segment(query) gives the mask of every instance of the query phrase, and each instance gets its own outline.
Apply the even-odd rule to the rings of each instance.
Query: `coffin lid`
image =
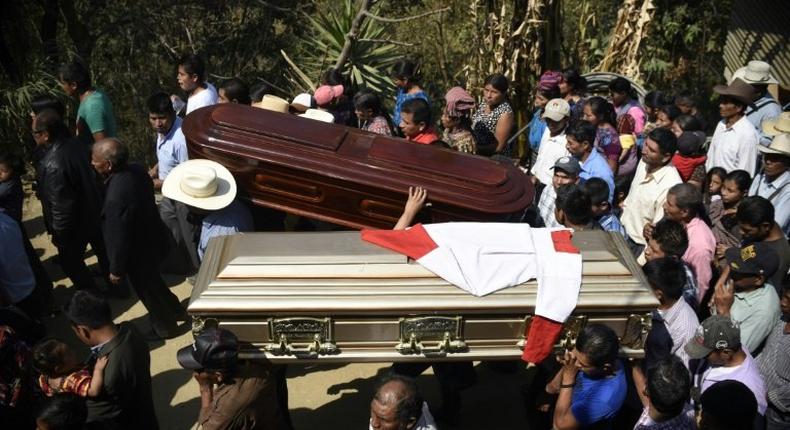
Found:
[[[201,314],[308,315],[412,313],[459,311],[479,313],[529,312],[534,309],[537,287],[535,280],[482,297],[476,297],[450,284],[401,254],[362,241],[358,231],[345,232],[287,233],[253,233],[219,237],[211,240],[198,276],[189,307],[190,313]],[[630,253],[621,235],[600,231],[575,232],[573,242],[583,253],[583,282],[578,306],[603,309],[629,311],[652,309],[657,303],[649,289],[640,268]]]

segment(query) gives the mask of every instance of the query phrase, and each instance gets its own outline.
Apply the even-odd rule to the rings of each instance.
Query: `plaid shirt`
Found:
[[[627,238],[626,232],[619,219],[613,213],[609,212],[609,213],[603,215],[597,219],[598,224],[606,231],[618,232],[622,234],[624,238]]]
[[[552,185],[546,186],[541,194],[538,204],[538,212],[543,221],[545,227],[551,228],[556,227],[564,227],[559,223],[558,223],[555,217],[556,191]]]
[[[697,430],[694,408],[688,403],[681,414],[671,419],[657,423],[649,416],[648,407],[644,408],[642,413],[633,430]]]

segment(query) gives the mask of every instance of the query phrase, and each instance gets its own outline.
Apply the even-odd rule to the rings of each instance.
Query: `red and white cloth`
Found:
[[[581,282],[582,260],[579,251],[571,242],[571,231],[564,229],[532,228],[525,224],[459,222],[424,225],[418,224],[407,230],[362,230],[362,239],[408,256],[441,278],[477,296],[481,296],[534,279],[539,283],[535,310],[522,360],[538,364],[549,355],[560,333],[563,323],[576,307]]]

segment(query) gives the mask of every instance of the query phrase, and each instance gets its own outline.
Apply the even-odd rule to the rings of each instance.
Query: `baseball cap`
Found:
[[[301,93],[295,97],[290,105],[295,110],[300,112],[304,112],[308,109],[316,107],[316,102],[314,98],[310,94],[306,93]]]
[[[551,119],[555,121],[559,121],[570,116],[570,107],[567,101],[563,99],[557,98],[551,100],[545,105],[543,114],[542,118],[547,118]]]
[[[694,337],[687,342],[684,347],[685,352],[693,359],[702,359],[715,350],[732,349],[739,348],[741,344],[740,335],[740,329],[737,323],[733,321],[730,317],[719,315],[713,315],[706,319],[697,329]]]
[[[746,275],[762,275],[768,278],[772,277],[778,269],[779,265],[779,259],[776,252],[771,246],[761,242],[757,242],[740,248],[736,247],[732,247],[725,252],[725,256],[731,272]]]
[[[231,332],[227,330],[218,328],[210,328],[205,330],[195,337],[194,343],[181,349],[177,353],[177,360],[182,367],[192,370],[205,369],[224,369],[234,365],[238,355],[238,341],[236,336]]]
[[[565,156],[558,158],[554,165],[551,169],[559,169],[571,174],[577,174],[581,172],[581,168],[580,164],[577,159],[571,156]]]

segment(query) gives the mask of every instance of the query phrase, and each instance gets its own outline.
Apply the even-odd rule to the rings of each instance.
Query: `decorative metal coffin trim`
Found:
[[[567,350],[573,349],[577,338],[582,329],[586,326],[588,318],[584,315],[579,316],[570,316],[563,325],[563,328],[558,340],[554,347],[554,352],[560,354]],[[527,341],[526,336],[529,331],[533,315],[527,315],[524,320],[524,328],[521,340],[517,344],[518,347],[523,350]]]
[[[450,317],[440,316],[425,316],[423,317],[400,318],[399,322],[400,336],[400,341],[395,348],[398,352],[405,355],[422,354],[428,357],[442,357],[450,353],[466,352],[468,348],[463,339],[463,318],[459,316]],[[428,347],[422,343],[429,341],[438,341],[435,347]]]
[[[652,326],[652,319],[650,314],[632,314],[627,318],[625,330],[620,342],[621,346],[639,350],[640,349],[644,349],[645,342],[648,334]]]
[[[340,353],[333,340],[331,318],[295,317],[297,318],[272,318],[268,320],[271,343],[263,344],[264,351],[273,355],[290,355],[299,358],[316,358],[320,355],[330,355]]]

